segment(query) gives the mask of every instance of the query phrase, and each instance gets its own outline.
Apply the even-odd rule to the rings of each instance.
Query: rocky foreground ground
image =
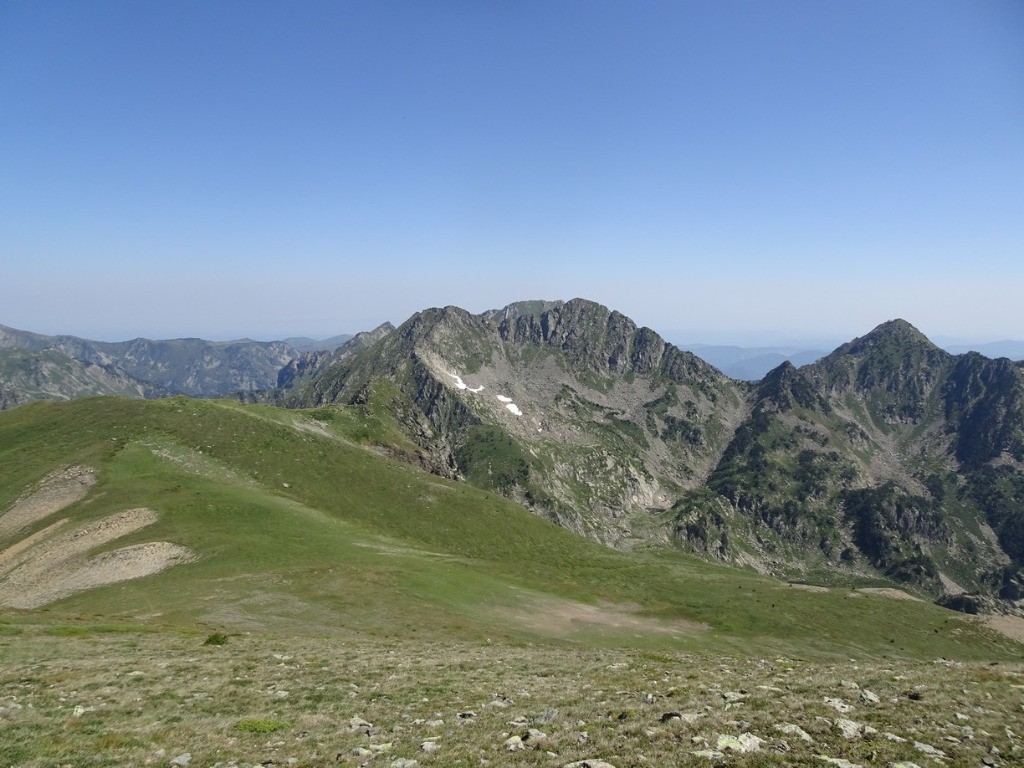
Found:
[[[0,635],[0,752],[4,766],[295,766],[358,765],[391,767],[505,765],[602,768],[646,765],[1007,766],[1024,764],[1024,665],[1014,662],[966,663],[950,659],[914,661],[896,659],[812,661],[778,656],[725,657],[657,650],[593,649],[503,642],[447,643],[383,640],[284,638],[250,635],[214,636],[210,645],[203,635],[6,625]]]

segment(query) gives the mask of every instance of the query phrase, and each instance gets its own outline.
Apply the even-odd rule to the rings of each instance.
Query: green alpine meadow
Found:
[[[567,530],[490,490],[428,472],[422,447],[409,438],[400,389],[381,380],[364,403],[303,409],[179,397],[150,401],[108,397],[32,403],[0,414],[0,510],[0,742],[11,765],[477,765],[613,765],[706,763],[821,765],[823,757],[859,763],[924,761],[939,753],[954,764],[975,764],[988,755],[1021,755],[1015,728],[1024,689],[1021,644],[981,621],[870,581],[827,587],[778,579],[695,556],[670,546],[617,550]]]

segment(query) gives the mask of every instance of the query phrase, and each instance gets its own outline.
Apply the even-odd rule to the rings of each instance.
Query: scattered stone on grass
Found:
[[[915,741],[914,746],[917,750],[926,755],[939,758],[946,758],[946,755],[943,751],[925,743]]]
[[[838,768],[862,768],[862,766],[842,758],[836,758],[823,755],[818,755],[817,758]]]
[[[371,723],[358,716],[355,716],[350,719],[348,723],[348,730],[353,731],[360,731],[367,732],[373,727]]]
[[[726,750],[743,753],[758,751],[763,743],[762,739],[748,732],[743,732],[739,736],[725,735],[718,736],[716,744],[717,750],[722,751]]]
[[[813,743],[813,739],[804,729],[794,724],[784,723],[774,725],[776,730],[784,734],[796,736],[807,743]]]
[[[840,731],[844,738],[849,739],[861,738],[863,728],[862,724],[856,722],[845,718],[839,718],[834,721],[834,727]]]
[[[830,697],[823,697],[823,703],[833,708],[840,713],[846,713],[852,710],[854,708],[842,700],[842,699]]]

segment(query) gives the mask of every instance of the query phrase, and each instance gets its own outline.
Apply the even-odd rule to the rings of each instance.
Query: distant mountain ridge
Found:
[[[120,342],[99,342],[68,335],[50,336],[0,326],[0,409],[37,399],[67,399],[95,394],[149,397],[183,394],[198,397],[218,397],[233,393],[271,389],[276,387],[279,371],[301,355],[296,348],[282,341],[260,342],[247,339],[221,342],[192,338],[164,340],[137,339]],[[332,350],[350,340],[352,336],[342,335],[319,342],[308,340],[315,347]]]
[[[731,378],[743,381],[760,381],[773,369],[787,361],[798,367],[815,362],[828,354],[829,349],[818,346],[799,346],[795,345],[767,347],[763,346],[748,347],[733,345],[713,345],[700,343],[678,344],[681,349],[692,352],[716,367]],[[963,354],[973,351],[993,359],[1005,357],[1015,361],[1024,360],[1024,341],[1005,341],[977,344],[939,344],[941,348],[952,354]]]
[[[1009,601],[1024,599],[1024,365],[974,354],[945,353],[905,320],[890,321],[800,369],[785,361],[756,384],[734,381],[691,353],[684,352],[624,316],[592,302],[576,299],[566,302],[523,302],[476,315],[454,307],[425,309],[357,354],[291,379],[278,402],[298,406],[352,403],[395,412],[434,470],[497,491],[574,530],[622,548],[669,543],[713,557],[796,578],[883,578],[949,600],[971,603],[959,593],[982,593]]]

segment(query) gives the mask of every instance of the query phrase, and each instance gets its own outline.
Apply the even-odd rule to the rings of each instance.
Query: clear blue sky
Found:
[[[892,317],[904,317],[929,334],[984,340],[1024,336],[1024,2],[1017,0],[650,2],[587,0],[408,2],[37,2],[8,0],[0,5],[0,323],[35,331],[114,339],[136,336],[274,337],[354,332],[429,306],[455,304],[476,312],[525,298],[593,298],[667,335],[698,342],[806,337],[850,338]]]

